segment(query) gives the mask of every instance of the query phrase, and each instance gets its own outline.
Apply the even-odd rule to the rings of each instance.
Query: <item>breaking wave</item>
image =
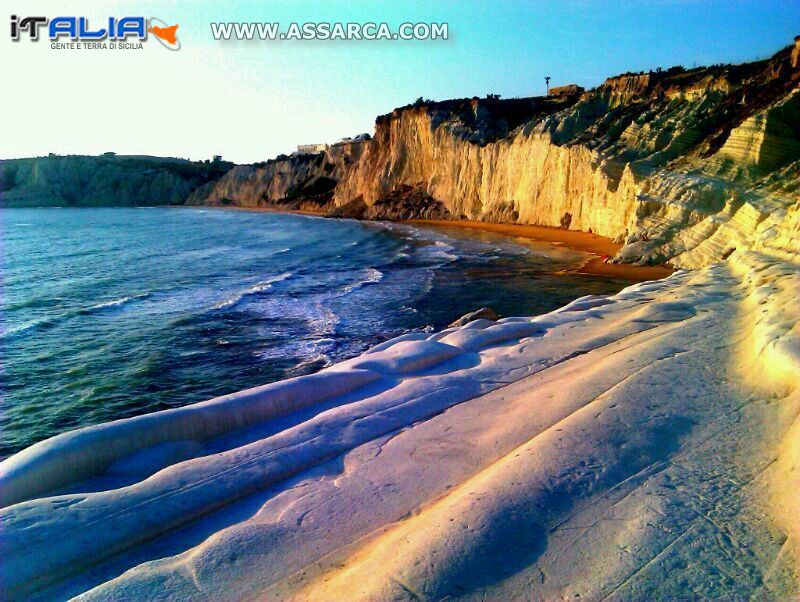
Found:
[[[365,269],[366,276],[363,280],[347,285],[343,289],[343,294],[348,294],[366,286],[380,283],[384,277],[384,273],[377,269],[371,267]]]
[[[19,325],[11,327],[0,333],[0,339],[12,338],[29,333],[38,329],[46,328],[54,326],[64,321],[80,316],[85,316],[97,312],[119,307],[135,301],[149,297],[151,293],[143,293],[99,302],[90,306],[74,309],[58,314],[36,318]]]
[[[150,296],[150,293],[143,293],[110,300],[101,302],[80,311],[84,314],[90,313],[96,310],[101,310],[121,306],[137,300],[146,298]]]
[[[215,304],[212,309],[220,309],[229,308],[237,305],[247,297],[253,295],[257,295],[271,289],[274,284],[289,279],[294,275],[290,271],[259,282],[251,286],[245,290],[237,293]]]

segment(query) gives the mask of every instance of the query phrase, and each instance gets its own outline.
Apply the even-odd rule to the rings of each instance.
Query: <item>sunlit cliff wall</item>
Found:
[[[724,258],[736,248],[792,243],[790,209],[797,203],[800,150],[800,41],[766,60],[740,65],[715,66],[686,70],[682,68],[612,77],[595,89],[573,98],[471,99],[416,103],[377,118],[374,139],[353,149],[275,160],[264,165],[239,167],[193,196],[190,202],[316,209],[335,215],[369,219],[440,218],[543,225],[595,232],[625,243],[616,260],[637,263],[653,263],[669,260],[680,266],[698,266]]]

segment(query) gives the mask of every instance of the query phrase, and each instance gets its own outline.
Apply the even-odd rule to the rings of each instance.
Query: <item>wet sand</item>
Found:
[[[585,274],[602,275],[636,282],[660,279],[670,275],[674,270],[667,265],[651,266],[639,266],[624,264],[603,263],[602,258],[605,254],[612,258],[622,246],[606,237],[584,232],[544,226],[490,223],[461,220],[411,220],[407,223],[478,230],[513,237],[519,237],[566,247],[593,255],[575,272]]]

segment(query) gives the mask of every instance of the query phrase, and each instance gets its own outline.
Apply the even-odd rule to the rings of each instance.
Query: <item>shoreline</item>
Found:
[[[506,224],[465,220],[444,220],[413,219],[397,221],[401,223],[484,231],[512,238],[519,238],[561,246],[591,255],[580,267],[565,273],[606,276],[636,283],[664,278],[673,273],[674,269],[665,264],[650,266],[640,266],[628,264],[604,263],[601,258],[605,255],[613,257],[623,245],[603,236],[597,234],[546,226],[523,224]],[[195,207],[276,213],[284,213],[327,218],[327,212],[304,210],[289,210],[267,207],[215,206],[199,205]]]
[[[199,208],[204,209],[213,209],[258,212],[291,214],[320,217],[327,217],[326,212],[318,211],[295,209],[291,210],[268,207],[230,206],[214,205],[181,205],[176,207],[195,209]]]
[[[563,229],[554,227],[524,224],[505,224],[464,220],[406,220],[406,223],[485,231],[510,237],[523,238],[539,242],[543,242],[590,254],[591,256],[584,264],[569,273],[607,276],[637,282],[662,279],[673,273],[674,269],[665,264],[650,266],[640,266],[629,264],[603,263],[602,256],[606,255],[613,257],[623,245],[603,236],[587,232]]]

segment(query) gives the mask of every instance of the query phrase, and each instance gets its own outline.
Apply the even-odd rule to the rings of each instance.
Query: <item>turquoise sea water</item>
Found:
[[[0,352],[2,375],[0,458],[50,436],[82,426],[178,406],[284,378],[312,372],[407,331],[440,328],[467,312],[487,304],[503,315],[529,315],[549,311],[580,295],[616,292],[625,284],[598,277],[560,273],[582,259],[575,253],[519,243],[491,234],[279,214],[180,208],[76,209],[2,209]]]

